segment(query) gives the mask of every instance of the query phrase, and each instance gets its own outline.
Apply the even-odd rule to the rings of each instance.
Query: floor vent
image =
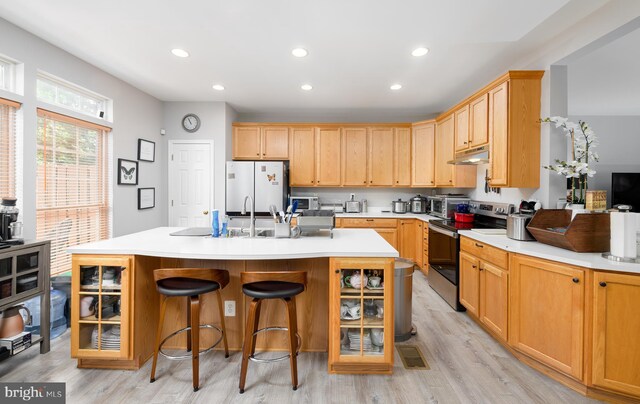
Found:
[[[422,353],[418,347],[414,345],[396,345],[396,348],[399,354],[404,365],[405,369],[416,370],[430,370],[429,366]]]

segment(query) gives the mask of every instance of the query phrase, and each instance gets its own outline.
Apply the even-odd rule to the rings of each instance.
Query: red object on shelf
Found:
[[[456,222],[462,222],[469,223],[473,222],[474,218],[474,214],[472,213],[459,213],[455,212],[454,214],[454,218]]]

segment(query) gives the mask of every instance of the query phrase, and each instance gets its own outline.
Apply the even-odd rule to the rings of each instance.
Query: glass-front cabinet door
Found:
[[[102,358],[125,359],[129,357],[129,318],[128,311],[130,291],[130,257],[73,256],[72,286],[73,294],[72,301],[72,356],[79,358]]]
[[[341,373],[390,373],[393,363],[393,258],[333,258],[331,262],[330,309],[330,372]]]

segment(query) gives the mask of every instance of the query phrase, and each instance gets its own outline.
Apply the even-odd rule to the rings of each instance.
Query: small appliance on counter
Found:
[[[24,244],[24,240],[22,238],[22,223],[18,221],[19,210],[16,206],[17,199],[10,197],[3,197],[2,200],[0,210],[0,244],[9,245],[19,245]]]
[[[535,201],[523,201],[520,204],[518,212],[509,214],[507,218],[507,237],[515,240],[524,241],[535,241],[535,239],[527,229],[526,227],[534,216],[535,212],[540,206],[539,202]]]
[[[470,200],[466,195],[460,194],[443,194],[428,197],[430,214],[445,219],[452,219],[456,210],[457,205],[465,203],[468,204]]]
[[[290,201],[293,205],[294,201],[298,201],[298,210],[319,210],[320,208],[319,198],[316,196],[291,196]]]
[[[355,198],[355,194],[351,194],[350,200],[344,202],[344,212],[347,213],[360,213],[361,211],[361,205],[360,201],[356,201]]]
[[[335,226],[335,212],[328,210],[303,210],[297,218],[297,226],[300,230],[301,234],[307,235],[324,231],[328,231],[330,238],[333,238],[333,230]]]
[[[397,201],[393,201],[392,204],[392,213],[396,213],[403,214],[408,212],[409,210],[409,202],[403,201],[399,198]]]
[[[411,213],[419,214],[428,212],[427,211],[427,198],[423,197],[419,194],[418,194],[410,200],[411,208]]]

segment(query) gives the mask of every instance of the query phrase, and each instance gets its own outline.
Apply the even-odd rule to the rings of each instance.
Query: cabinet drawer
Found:
[[[397,219],[365,218],[342,218],[341,221],[342,222],[341,226],[347,228],[368,228],[372,227],[379,228],[393,228],[397,227]]]
[[[461,250],[469,253],[483,260],[487,261],[504,269],[508,269],[508,254],[507,252],[492,246],[466,237],[461,237]]]

